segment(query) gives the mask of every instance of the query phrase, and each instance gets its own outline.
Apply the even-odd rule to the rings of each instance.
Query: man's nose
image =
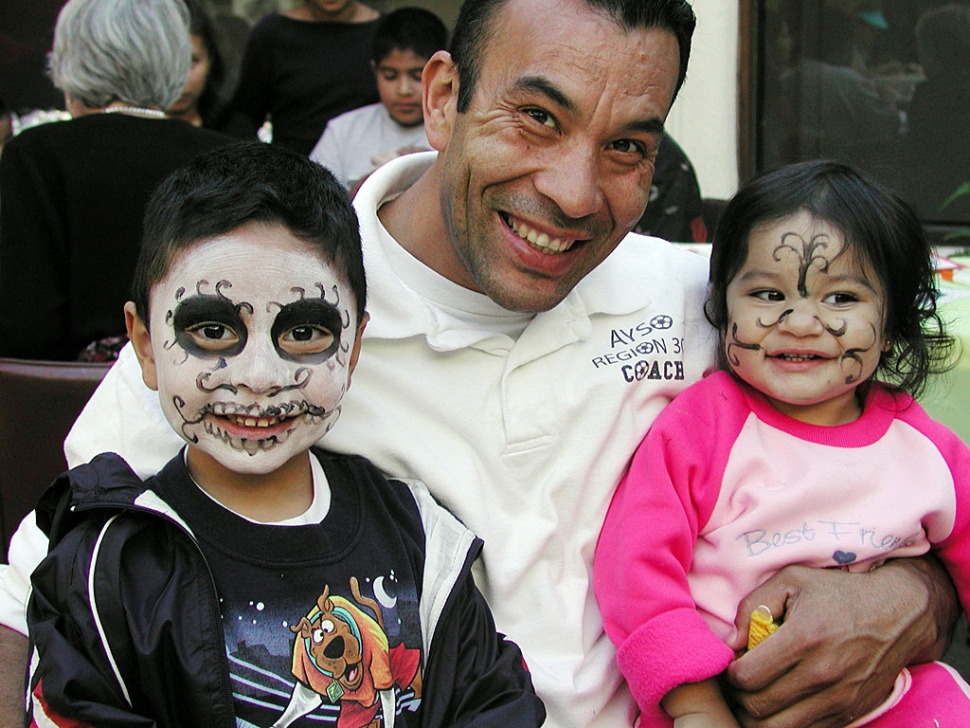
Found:
[[[553,201],[567,217],[580,219],[596,213],[601,209],[604,199],[601,188],[601,175],[595,151],[578,144],[564,147],[558,146],[549,150],[545,156],[543,168],[537,172],[534,183],[538,192]]]

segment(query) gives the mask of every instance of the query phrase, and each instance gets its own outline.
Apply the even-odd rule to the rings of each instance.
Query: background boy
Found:
[[[410,152],[430,150],[423,123],[421,75],[428,60],[436,51],[446,48],[448,37],[447,29],[442,21],[431,12],[420,8],[401,8],[381,18],[375,34],[371,64],[376,78],[380,102],[348,112],[331,120],[310,155],[312,159],[329,168],[348,189],[353,189],[378,166],[393,158]]]
[[[469,574],[481,543],[419,485],[387,480],[364,458],[309,449],[336,421],[358,357],[365,314],[365,282],[356,215],[333,176],[297,153],[272,145],[244,144],[205,155],[163,183],[146,210],[146,232],[125,321],[147,385],[158,392],[166,420],[188,444],[159,474],[143,483],[118,455],[106,454],[62,477],[38,505],[38,522],[51,538],[51,552],[34,574],[28,621],[34,647],[31,680],[33,718],[64,716],[95,725],[141,725],[146,718],[161,726],[306,725],[302,716],[326,717],[340,726],[399,725],[541,724],[544,715],[517,647],[496,634],[489,610]]]

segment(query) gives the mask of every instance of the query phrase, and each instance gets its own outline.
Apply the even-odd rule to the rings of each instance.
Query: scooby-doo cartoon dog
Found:
[[[326,585],[314,608],[291,629],[295,634],[292,672],[297,682],[286,709],[272,728],[285,728],[297,719],[318,707],[325,699],[340,706],[337,728],[392,728],[396,709],[394,686],[413,688],[416,699],[421,694],[420,650],[408,648],[403,644],[389,648],[380,605],[374,600],[361,595],[357,578],[350,578],[350,587],[357,604],[337,595],[331,596]],[[357,605],[369,607],[376,616],[376,621]],[[383,725],[377,712],[382,706],[384,719]]]

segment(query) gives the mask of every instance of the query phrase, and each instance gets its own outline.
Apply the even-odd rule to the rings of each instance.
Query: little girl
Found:
[[[928,375],[945,369],[952,346],[937,314],[931,251],[914,212],[893,194],[843,164],[816,160],[765,174],[746,185],[726,207],[714,237],[707,316],[719,333],[719,370],[683,392],[663,411],[641,444],[613,500],[597,547],[594,582],[607,633],[617,647],[619,665],[642,711],[640,727],[673,725],[679,728],[738,726],[722,699],[715,678],[735,657],[725,642],[734,637],[736,611],[742,598],[787,564],[860,571],[875,569],[887,560],[920,555],[933,548],[951,576],[965,610],[970,607],[970,449],[914,402]],[[889,700],[853,725],[967,727],[970,723],[970,689],[953,669],[936,662],[904,669]]]

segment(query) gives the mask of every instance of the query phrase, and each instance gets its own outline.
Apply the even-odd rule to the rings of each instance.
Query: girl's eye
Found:
[[[224,324],[212,322],[203,322],[190,327],[185,331],[196,345],[205,350],[218,351],[235,345],[239,340],[236,332]]]
[[[541,109],[533,108],[525,109],[525,113],[529,115],[534,120],[543,125],[553,129],[557,128],[555,120],[549,113]]]
[[[330,347],[334,339],[334,335],[326,329],[315,325],[303,325],[290,328],[280,336],[279,343],[281,349],[291,355],[309,355],[321,353]]]
[[[835,305],[847,305],[855,302],[859,299],[851,293],[840,292],[828,295],[823,300],[825,303]]]
[[[758,290],[760,291],[755,291],[750,294],[751,296],[767,302],[777,302],[784,301],[784,296],[781,292],[774,290]]]

